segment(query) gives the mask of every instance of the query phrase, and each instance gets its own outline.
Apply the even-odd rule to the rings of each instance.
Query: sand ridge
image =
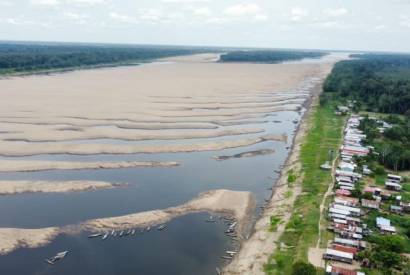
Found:
[[[166,162],[150,161],[134,161],[112,162],[83,162],[53,161],[31,160],[6,160],[2,159],[4,160],[0,160],[0,172],[28,172],[35,171],[58,170],[73,170],[96,169],[113,169],[136,168],[150,168],[157,167],[168,168],[175,167],[179,165],[179,163],[170,161]]]
[[[0,183],[0,195],[13,195],[25,193],[60,193],[75,192],[95,190],[108,189],[116,188],[121,186],[125,186],[125,184],[116,184],[107,182],[97,181],[5,181],[3,179]]]
[[[231,191],[230,190],[213,190],[202,193],[196,198],[182,205],[160,210],[155,210],[115,217],[103,218],[85,221],[76,225],[70,225],[62,227],[52,227],[37,229],[0,228],[0,255],[9,253],[19,248],[28,247],[33,248],[43,246],[51,242],[57,236],[62,233],[73,234],[78,234],[84,231],[99,232],[107,232],[111,230],[121,230],[155,225],[166,222],[174,218],[191,213],[207,211],[213,213],[217,213],[233,215],[238,221],[238,234],[243,234],[250,216],[253,212],[255,207],[255,200],[253,196],[250,192]]]

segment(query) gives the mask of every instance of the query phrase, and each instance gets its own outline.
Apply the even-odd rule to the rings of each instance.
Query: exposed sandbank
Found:
[[[121,186],[123,186],[126,184],[115,184],[107,182],[95,181],[41,181],[0,181],[0,195],[12,195],[24,193],[59,193],[76,192],[93,190],[106,189],[110,189]]]
[[[105,154],[136,154],[143,153],[147,154],[156,153],[173,153],[190,152],[215,151],[246,146],[268,141],[286,141],[288,137],[281,135],[282,136],[270,135],[266,135],[253,138],[231,140],[192,144],[171,144],[149,145],[126,145],[104,144],[76,144],[48,142],[37,143],[15,142],[0,142],[0,155],[5,156],[26,156],[44,154],[73,154],[82,155]]]
[[[233,155],[227,156],[215,156],[214,159],[218,161],[222,161],[232,159],[238,158],[251,157],[263,155],[273,154],[274,152],[274,150],[270,149],[261,149],[263,150],[259,150],[244,152]]]
[[[73,170],[96,169],[111,169],[134,168],[142,168],[161,167],[165,168],[178,166],[180,164],[178,162],[174,162],[168,161],[169,162],[146,161],[134,161],[112,162],[76,162],[54,161],[28,160],[0,160],[0,172],[27,172],[34,171],[57,170]]]
[[[18,140],[32,142],[36,142],[43,141],[47,142],[52,141],[63,141],[93,139],[112,139],[132,141],[145,140],[168,140],[185,139],[206,138],[210,138],[226,136],[231,136],[249,134],[255,134],[264,132],[264,129],[260,128],[252,128],[212,130],[180,131],[171,130],[155,131],[147,131],[130,129],[106,128],[84,128],[79,131],[72,131],[68,132],[49,129],[43,129],[35,131],[32,130],[21,133],[11,134],[5,134],[0,137],[4,140],[9,141]]]
[[[106,232],[113,229],[119,230],[156,225],[162,223],[166,222],[176,217],[191,213],[208,211],[206,212],[234,215],[238,222],[238,234],[244,233],[248,223],[250,215],[254,212],[255,201],[251,192],[244,192],[224,190],[212,190],[201,194],[196,198],[182,205],[160,210],[155,210],[115,217],[89,220],[79,224],[62,227],[53,227],[37,229],[0,228],[0,254],[7,254],[18,248],[27,247],[33,248],[43,246],[49,243],[58,235],[62,233],[73,234],[77,234],[84,231],[101,232]]]

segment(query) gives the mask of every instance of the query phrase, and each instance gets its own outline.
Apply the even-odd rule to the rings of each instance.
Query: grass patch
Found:
[[[330,171],[321,170],[319,166],[329,159],[329,150],[337,151],[341,142],[345,118],[334,115],[335,102],[329,102],[322,106],[315,107],[309,123],[311,127],[302,145],[300,159],[302,166],[301,174],[305,175],[302,181],[302,194],[298,196],[295,203],[293,212],[284,232],[279,241],[284,243],[287,248],[282,250],[279,248],[275,251],[269,262],[265,267],[266,274],[290,274],[292,265],[295,261],[307,261],[307,254],[309,247],[314,246],[318,236],[318,226],[320,215],[320,211],[319,206],[331,180],[331,176]]]
[[[270,231],[272,232],[276,232],[277,230],[278,225],[282,223],[283,222],[281,218],[278,216],[271,216],[270,219]]]
[[[293,169],[290,169],[288,173],[288,179],[287,177],[288,186],[290,186],[291,187],[295,181],[296,181],[297,177],[295,174]]]
[[[288,190],[284,195],[286,199],[287,199],[291,197],[292,197],[293,193],[293,191],[292,190]]]

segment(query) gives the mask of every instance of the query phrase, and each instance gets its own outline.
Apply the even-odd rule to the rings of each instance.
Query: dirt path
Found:
[[[318,224],[318,238],[316,246],[317,250],[320,246],[321,237],[323,228],[322,223],[323,218],[324,214],[325,204],[327,199],[332,193],[335,183],[335,175],[336,165],[338,157],[338,154],[333,161],[332,163],[331,176],[331,182],[326,192],[323,197],[322,201],[320,205],[320,216]]]

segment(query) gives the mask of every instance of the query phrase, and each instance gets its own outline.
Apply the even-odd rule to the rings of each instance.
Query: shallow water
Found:
[[[0,159],[21,159],[67,161],[179,161],[181,166],[173,168],[145,168],[65,171],[61,170],[34,172],[0,173],[0,180],[97,180],[124,183],[128,183],[129,187],[108,190],[63,194],[26,194],[0,197],[0,227],[37,228],[75,224],[88,219],[121,215],[155,209],[160,209],[183,204],[202,192],[214,189],[224,189],[250,191],[255,194],[258,206],[255,212],[255,218],[266,200],[272,195],[270,188],[278,175],[273,171],[280,170],[288,154],[294,132],[297,126],[292,120],[296,119],[300,120],[301,113],[293,112],[276,112],[265,118],[268,122],[261,124],[220,127],[225,129],[243,127],[265,128],[266,134],[288,134],[288,142],[270,141],[244,147],[212,152],[111,155],[107,154],[83,156],[62,154],[58,155],[40,155],[25,157],[1,157]],[[211,224],[204,222],[210,214],[198,213],[179,217],[169,222],[167,231],[154,231],[133,237],[110,239],[105,241],[88,239],[85,234],[74,236],[61,235],[49,245],[35,249],[21,249],[0,258],[0,274],[155,274],[215,274],[215,267],[223,265],[224,261],[219,257],[232,248],[229,239],[223,234],[226,227],[223,223]],[[246,135],[184,140],[123,141],[108,139],[92,140],[91,143],[128,144],[172,144],[210,142],[261,136],[261,134],[246,134]],[[260,149],[275,149],[274,154],[221,161],[213,160],[212,156],[229,155]],[[43,259],[65,250],[71,251],[67,258],[53,266],[45,264]],[[77,140],[76,143],[86,143],[91,141]]]

